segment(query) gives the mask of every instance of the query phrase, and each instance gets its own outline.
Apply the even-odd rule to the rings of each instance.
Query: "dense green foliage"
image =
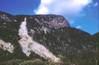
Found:
[[[58,30],[54,30],[49,33],[46,34],[42,32],[43,33],[35,33],[35,34],[33,38],[34,40],[39,42],[40,43],[44,45],[48,48],[57,56],[61,58],[63,62],[63,64],[67,65],[70,64],[86,65],[92,65],[96,64],[96,53],[94,53],[95,51],[96,50],[92,48],[89,46],[94,46],[93,44],[89,44],[95,41],[92,41],[88,38],[92,37],[87,33],[82,33],[82,31],[72,28],[62,28]],[[11,62],[7,64],[10,64],[11,65],[12,62],[12,65],[15,64],[24,65],[51,65],[48,61],[46,61],[33,53],[32,54],[31,56],[27,58],[20,50],[20,54],[19,52],[15,52],[14,54],[9,54],[11,53],[5,52],[3,51],[1,55],[0,53],[0,57],[3,58],[0,60],[7,60],[5,61],[9,60]],[[41,60],[36,60],[38,58]],[[52,63],[52,65],[55,65],[55,64]],[[14,61],[10,60],[13,59],[13,60]],[[14,59],[18,59],[16,60],[14,60]],[[81,47],[84,46],[86,47]],[[18,50],[17,48],[16,50]]]

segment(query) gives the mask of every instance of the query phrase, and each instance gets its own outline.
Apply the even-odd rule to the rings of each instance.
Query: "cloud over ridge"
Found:
[[[80,12],[87,6],[91,3],[92,3],[92,0],[41,0],[41,3],[37,10],[33,11],[37,14],[63,14],[64,16],[64,14],[68,15],[69,13],[69,15],[74,14],[76,14]]]

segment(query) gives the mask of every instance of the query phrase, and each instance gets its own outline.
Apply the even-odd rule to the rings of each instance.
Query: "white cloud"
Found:
[[[94,5],[95,7],[98,6],[98,2],[97,1]]]
[[[78,29],[82,29],[82,27],[83,26],[79,25],[75,27]]]
[[[37,10],[35,10],[35,13],[38,14],[55,14],[68,15],[73,15],[78,13],[82,11],[83,9],[84,8],[91,3],[92,3],[92,0],[41,0],[41,3]]]

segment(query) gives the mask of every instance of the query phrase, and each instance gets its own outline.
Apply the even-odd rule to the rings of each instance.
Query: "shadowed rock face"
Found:
[[[69,23],[67,21],[63,16],[57,15],[36,15],[32,16],[17,16],[15,18],[19,21],[23,21],[24,19],[24,17],[27,17],[27,27],[30,35],[31,28],[32,29],[39,33],[40,32],[44,31],[45,33],[51,31],[51,29],[57,29],[66,27],[70,27]]]
[[[20,59],[27,59],[36,58],[40,58],[39,56],[34,53],[32,53],[30,57],[27,58],[22,52],[20,46],[18,42],[19,38],[18,33],[19,28],[21,23],[24,19],[25,16],[27,18],[27,24],[28,34],[37,42],[43,45],[47,48],[54,54],[58,57],[62,58],[64,62],[68,62],[68,61],[75,64],[86,65],[95,65],[95,46],[96,42],[92,40],[89,39],[92,37],[94,37],[88,33],[75,28],[70,27],[69,23],[64,19],[65,18],[59,15],[33,15],[35,16],[24,15],[24,16],[22,15],[14,16],[3,12],[1,13],[0,14],[0,39],[4,40],[6,42],[11,42],[13,46],[14,44],[15,50],[16,51],[12,54],[11,54],[8,52],[6,52],[0,49],[0,52],[3,52],[1,53],[0,54],[0,61],[3,60],[7,60],[15,58]],[[1,59],[1,58],[5,58],[6,59]]]
[[[24,17],[27,17],[28,24],[31,26],[32,24],[32,26],[35,25],[33,26],[39,27],[37,26],[36,25],[38,24],[42,26],[44,26],[50,28],[57,28],[55,29],[65,27],[69,27],[69,23],[68,22],[63,16],[57,15],[53,15],[49,14],[51,15],[41,15],[27,16],[15,16],[18,18],[22,20],[24,20]]]

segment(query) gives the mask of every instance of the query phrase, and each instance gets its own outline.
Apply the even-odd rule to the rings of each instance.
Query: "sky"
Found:
[[[98,21],[99,15],[98,9],[99,7],[99,0],[0,0],[0,11],[2,11],[10,13],[14,15],[20,15],[18,14],[23,15],[21,14],[26,15],[30,15],[45,14],[55,14],[64,16],[69,22],[72,28],[73,27],[74,27],[82,30],[87,32],[91,34],[96,34],[94,33],[99,32],[99,28],[98,30],[99,24],[99,19]]]

